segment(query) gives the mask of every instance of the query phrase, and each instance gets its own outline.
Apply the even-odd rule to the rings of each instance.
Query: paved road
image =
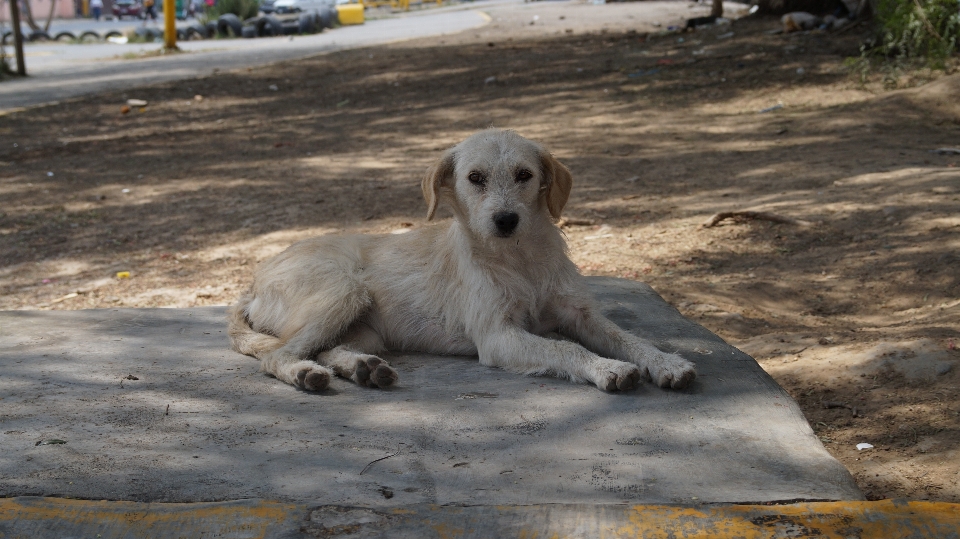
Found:
[[[179,47],[189,53],[163,57],[129,59],[129,55],[159,50],[162,44],[97,44],[87,45],[37,44],[26,47],[28,78],[7,80],[0,84],[0,111],[42,104],[94,93],[210,74],[214,69],[227,70],[305,57],[320,53],[456,32],[485,25],[488,19],[480,10],[462,9],[437,9],[395,18],[369,20],[365,25],[344,27],[309,36],[182,42]],[[476,3],[470,7],[480,7],[502,2]]]

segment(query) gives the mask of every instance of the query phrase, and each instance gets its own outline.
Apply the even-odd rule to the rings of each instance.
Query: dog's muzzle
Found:
[[[509,237],[515,230],[519,222],[520,218],[517,213],[509,212],[499,212],[492,217],[497,230],[497,236],[502,237]]]

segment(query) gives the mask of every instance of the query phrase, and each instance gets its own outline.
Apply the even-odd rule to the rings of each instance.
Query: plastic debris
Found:
[[[781,103],[776,104],[776,105],[762,109],[758,112],[761,113],[766,113],[781,109],[785,106]]]
[[[861,451],[866,449],[870,449],[874,448],[874,446],[868,443],[858,443],[856,446],[857,449]]]
[[[786,14],[781,17],[781,21],[784,33],[814,29],[820,26],[823,22],[821,18],[807,12],[792,12]]]
[[[118,279],[129,279],[131,275],[129,271],[121,271],[116,273],[117,280]]]
[[[939,148],[934,150],[930,150],[930,153],[935,153],[941,155],[960,155],[960,148]]]
[[[45,174],[49,177],[53,177],[54,175],[55,174],[51,171],[49,171]]]
[[[125,44],[129,41],[128,37],[124,36],[111,36],[107,37],[106,41],[113,44]]]
[[[496,76],[488,76],[484,81],[484,85],[490,84],[496,82],[497,80]]]
[[[146,107],[148,104],[148,102],[144,100],[136,99],[128,99],[127,101],[127,105],[131,107]]]
[[[279,89],[277,85],[275,84],[271,84],[268,88],[272,91],[278,91]]]

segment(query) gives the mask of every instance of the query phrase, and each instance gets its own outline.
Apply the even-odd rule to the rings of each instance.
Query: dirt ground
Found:
[[[960,502],[960,400],[957,344],[960,340],[960,155],[930,150],[960,147],[960,76],[920,69],[858,77],[844,61],[857,53],[864,26],[833,34],[771,35],[777,20],[749,18],[691,33],[658,35],[671,21],[656,27],[635,15],[636,4],[548,3],[491,8],[491,23],[476,31],[336,54],[84,99],[0,116],[0,309],[68,309],[229,304],[246,285],[256,263],[307,236],[343,232],[386,232],[425,225],[418,179],[442,150],[481,127],[508,127],[545,144],[573,171],[576,185],[565,215],[593,223],[565,227],[573,258],[585,274],[618,276],[647,282],[684,313],[754,356],[797,400],[825,445],[852,472],[869,499],[900,497]],[[788,224],[759,220],[727,220],[707,229],[700,225],[717,211],[759,210],[811,223]],[[148,100],[148,107],[120,114],[127,97]],[[690,17],[708,8],[680,3]]]

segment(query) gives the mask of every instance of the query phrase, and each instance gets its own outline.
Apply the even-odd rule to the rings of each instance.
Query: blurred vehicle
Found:
[[[318,12],[324,8],[331,9],[335,4],[335,0],[275,0],[273,4],[274,13],[281,14],[307,12]]]
[[[138,0],[114,0],[112,8],[112,13],[118,20],[122,20],[123,17],[142,18],[143,16],[143,10],[141,5]]]
[[[260,7],[260,11],[266,14],[272,14],[275,10],[274,6],[275,0],[261,0]]]

